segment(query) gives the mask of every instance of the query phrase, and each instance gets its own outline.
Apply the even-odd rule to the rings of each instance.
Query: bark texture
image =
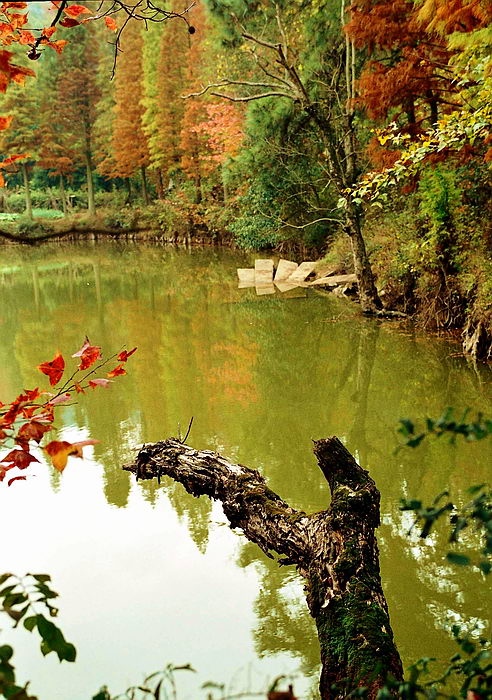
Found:
[[[259,472],[231,462],[213,451],[197,451],[175,439],[144,446],[131,466],[124,467],[141,479],[161,478],[164,474],[179,482],[194,496],[205,495],[220,501],[231,526],[241,528],[248,539],[257,544],[270,556],[272,551],[281,555],[280,564],[295,564],[306,582],[306,599],[318,631],[322,666],[320,690],[322,700],[340,700],[355,688],[367,687],[367,698],[374,698],[389,675],[402,680],[402,666],[394,641],[379,571],[379,560],[375,529],[379,524],[379,492],[367,472],[361,468],[339,440],[333,437],[315,442],[314,453],[331,490],[332,498],[329,509],[310,515],[292,508],[270,489]]]

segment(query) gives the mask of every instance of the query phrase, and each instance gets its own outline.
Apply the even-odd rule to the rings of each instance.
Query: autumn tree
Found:
[[[143,91],[142,84],[142,52],[143,44],[141,23],[132,19],[125,28],[125,45],[118,59],[118,65],[116,75],[115,98],[115,115],[113,125],[112,144],[115,167],[114,176],[128,179],[134,175],[136,171],[140,171],[142,179],[143,192],[145,203],[149,203],[146,174],[146,169],[149,164],[149,154],[146,137],[142,125],[142,119],[144,111],[142,104]]]
[[[22,178],[25,196],[25,216],[32,221],[32,208],[30,186],[30,174],[33,164],[38,160],[40,145],[39,137],[40,119],[40,96],[34,81],[30,81],[26,86],[18,85],[12,86],[2,101],[1,106],[2,113],[11,120],[8,129],[1,132],[1,148],[7,158],[22,155],[22,157],[10,167],[20,171]]]
[[[159,49],[162,35],[166,25],[156,23],[148,27],[147,31],[143,32],[142,67],[143,78],[142,87],[143,92],[141,102],[143,108],[142,121],[142,128],[147,139],[147,146],[149,153],[149,162],[148,169],[155,177],[157,191],[159,198],[163,198],[163,181],[161,167],[161,145],[159,129],[159,86],[160,76],[158,70],[160,55]]]
[[[58,58],[53,52],[43,57],[43,63],[39,66],[37,75],[36,86],[41,98],[39,113],[40,123],[38,137],[40,144],[38,166],[48,171],[49,177],[58,178],[61,204],[65,215],[67,212],[67,203],[65,189],[66,180],[73,174],[76,168],[75,154],[70,141],[67,137],[61,124],[58,119],[57,84],[61,77],[61,67]]]
[[[95,119],[93,127],[94,161],[97,173],[106,179],[111,179],[114,175],[116,168],[114,157],[112,136],[115,116],[115,80],[111,80],[115,60],[114,47],[111,40],[112,36],[108,42],[107,28],[101,24],[97,24],[92,30],[96,35],[99,41],[99,49],[96,80],[98,92],[98,98],[95,108]]]
[[[97,83],[98,43],[87,26],[76,27],[77,35],[77,42],[69,43],[60,57],[62,71],[58,86],[58,121],[65,137],[72,145],[75,160],[85,168],[86,176],[88,211],[91,216],[95,213],[94,186],[93,176],[94,128],[96,108],[100,93]]]
[[[217,2],[209,3],[214,15],[222,21],[228,41],[235,46],[241,45],[245,56],[249,57],[248,78],[228,72],[216,82],[205,86],[195,97],[207,93],[233,102],[246,103],[260,100],[289,101],[304,123],[309,124],[316,130],[327,165],[324,171],[326,185],[332,189],[344,204],[342,208],[329,216],[317,217],[316,221],[338,222],[350,240],[362,307],[365,312],[376,313],[382,308],[362,233],[363,210],[359,204],[344,199],[344,192],[357,180],[359,173],[357,134],[353,100],[355,96],[355,57],[353,45],[346,39],[341,27],[346,21],[344,3],[337,8],[324,6],[299,14],[298,10],[287,3],[265,3],[260,14],[246,0],[230,11]]]
[[[156,118],[157,136],[153,144],[153,167],[161,170],[165,188],[170,186],[172,176],[179,167],[182,154],[180,144],[181,124],[184,112],[184,103],[179,96],[183,94],[186,72],[186,58],[189,47],[190,35],[185,24],[179,21],[173,24],[167,23],[164,27],[161,38],[157,68],[158,82],[157,108],[155,112]],[[182,11],[184,8],[181,0],[174,0],[171,6],[174,11]]]
[[[203,164],[207,157],[207,143],[198,127],[199,123],[205,119],[206,113],[203,101],[188,100],[185,105],[180,134],[181,166],[185,174],[193,179],[195,188],[195,202],[200,203],[202,199],[202,186]],[[193,13],[193,18],[195,33],[186,56],[186,79],[185,88],[189,92],[199,89],[200,79],[203,74],[203,66],[205,55],[205,49],[204,44],[208,28],[206,24],[203,4],[198,2]]]

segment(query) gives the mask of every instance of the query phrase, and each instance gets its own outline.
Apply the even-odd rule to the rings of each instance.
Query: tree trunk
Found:
[[[31,221],[33,220],[32,207],[28,169],[26,163],[22,161],[21,166],[25,192],[25,214],[27,218]]]
[[[86,151],[85,155],[86,169],[87,190],[88,202],[88,211],[90,216],[95,216],[94,182],[93,184],[92,161],[90,152]]]
[[[349,201],[347,205],[346,221],[345,230],[349,237],[351,245],[354,265],[354,270],[357,280],[360,302],[363,312],[369,314],[376,313],[384,307],[379,297],[361,229],[360,216],[355,206]]]
[[[124,179],[126,184],[127,190],[127,196],[125,201],[125,205],[131,203],[132,197],[132,190],[131,181],[129,177],[128,177]]]
[[[163,199],[164,197],[164,185],[162,176],[162,172],[160,168],[158,168],[156,172],[156,183],[157,195],[159,199]]]
[[[67,207],[65,191],[64,182],[64,178],[62,174],[60,174],[60,195],[62,206],[62,210],[65,217],[67,214]]]
[[[149,199],[147,183],[146,169],[145,166],[141,166],[142,184],[142,190],[144,201],[146,205],[149,205]]]
[[[333,437],[315,442],[314,452],[332,493],[331,505],[327,510],[309,515],[292,508],[267,487],[265,480],[257,471],[232,463],[212,451],[196,451],[175,439],[144,446],[139,452],[135,464],[125,467],[141,479],[150,479],[166,475],[183,484],[187,491],[196,496],[204,494],[222,502],[224,512],[233,528],[240,527],[247,538],[269,555],[272,550],[282,555],[281,564],[295,564],[306,581],[306,594],[308,606],[317,626],[321,656],[320,692],[322,700],[341,700],[356,688],[367,688],[367,698],[374,699],[388,677],[402,680],[402,666],[394,641],[379,571],[379,558],[375,530],[379,523],[379,492],[367,472],[360,467],[338,439]]]

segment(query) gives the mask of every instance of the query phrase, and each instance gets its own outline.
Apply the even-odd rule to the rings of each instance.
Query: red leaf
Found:
[[[69,17],[65,17],[64,19],[59,22],[60,26],[67,27],[71,27],[79,25],[80,23],[74,19],[73,19]]]
[[[84,389],[81,387],[79,383],[75,383],[75,389],[77,393],[85,393]]]
[[[9,487],[16,481],[21,480],[25,480],[28,478],[25,476],[16,476],[9,480],[7,483]]]
[[[46,37],[46,38],[50,39],[52,35],[56,32],[56,26],[49,26],[51,27],[47,27],[42,30],[42,36]]]
[[[81,361],[78,368],[80,370],[84,370],[88,368],[101,357],[101,348],[98,346],[91,346],[88,338],[86,336],[84,343],[80,349],[71,356],[74,357],[80,357]]]
[[[10,463],[14,465],[20,469],[24,469],[28,467],[31,462],[40,462],[32,454],[24,450],[20,449],[13,450],[1,460],[1,462]]]
[[[126,370],[123,368],[123,364],[121,364],[116,366],[113,370],[107,373],[107,377],[110,378],[126,374]]]
[[[117,360],[121,362],[126,362],[131,355],[137,350],[137,346],[130,351],[128,351],[124,350],[119,353],[117,357]]]
[[[69,17],[76,18],[82,14],[90,14],[90,10],[86,7],[82,5],[72,5],[65,8],[64,11]]]
[[[106,16],[104,19],[106,25],[108,29],[116,32],[118,29],[118,27],[115,21],[112,17]]]
[[[4,482],[3,481],[8,471],[16,467],[14,464],[10,464],[6,466],[2,466],[0,463],[0,482]]]
[[[48,42],[48,45],[52,48],[60,55],[62,51],[68,42],[67,40],[60,39],[53,42]]]
[[[67,402],[71,397],[70,393],[66,392],[48,401],[48,405],[54,406]]]
[[[34,35],[30,31],[26,30],[19,30],[20,39],[19,40],[19,44],[22,45],[30,45],[34,43],[35,39]]]
[[[8,116],[6,117],[0,117],[0,130],[4,130],[8,128],[12,122],[13,116]]]
[[[29,154],[20,154],[16,155],[13,155],[6,158],[0,163],[0,167],[5,167],[15,162],[15,161],[29,157]]]
[[[42,373],[48,376],[50,381],[50,385],[53,386],[57,384],[60,380],[63,375],[64,370],[65,366],[65,362],[63,357],[61,353],[57,353],[52,361],[47,362],[43,363],[37,367]]]
[[[22,426],[19,430],[16,437],[16,443],[23,445],[28,445],[29,439],[39,443],[43,436],[47,431],[51,430],[51,426],[37,421],[32,421]]]
[[[101,386],[105,388],[107,388],[111,380],[109,379],[102,378],[98,378],[93,380],[89,380],[89,384],[93,389],[99,386]]]
[[[53,441],[47,444],[44,449],[51,459],[53,465],[57,470],[61,472],[65,469],[69,455],[83,459],[83,454],[82,449],[84,446],[97,444],[100,441],[90,439],[88,440],[81,441],[74,443],[70,443],[66,441]]]

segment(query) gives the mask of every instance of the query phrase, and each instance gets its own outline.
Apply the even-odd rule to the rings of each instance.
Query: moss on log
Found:
[[[320,692],[322,700],[339,700],[355,689],[366,688],[365,696],[373,699],[389,677],[402,680],[402,666],[395,644],[380,578],[378,550],[375,531],[379,524],[379,493],[374,482],[336,437],[315,441],[314,453],[331,490],[331,505],[326,510],[310,515],[292,508],[270,489],[259,472],[231,462],[213,451],[197,451],[175,439],[143,446],[134,464],[124,467],[141,479],[161,478],[164,474],[179,482],[194,496],[205,495],[220,501],[231,526],[241,528],[247,538],[268,554],[273,550],[282,556],[281,563],[295,564],[306,582],[306,599],[311,614],[316,622],[320,646],[321,667]]]

